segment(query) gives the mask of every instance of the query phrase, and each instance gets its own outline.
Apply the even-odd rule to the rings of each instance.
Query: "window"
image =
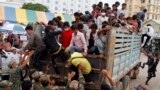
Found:
[[[153,12],[155,12],[155,8],[156,9],[153,5]]]
[[[63,1],[63,5],[66,5],[65,1],[64,3]]]
[[[146,8],[143,6],[139,8],[141,9],[139,10],[142,10]]]
[[[145,3],[145,0],[141,0],[141,3]]]
[[[86,3],[88,3],[88,0],[86,0]]]
[[[152,19],[154,19],[154,15],[152,15]]]
[[[50,0],[47,0],[47,3],[50,3]]]
[[[151,3],[151,0],[149,0],[149,3]]]
[[[64,9],[63,7],[63,11],[66,11],[65,7]]]
[[[55,1],[55,4],[58,4],[58,1]]]
[[[55,7],[55,10],[58,10],[58,7]]]
[[[155,17],[156,21],[157,19],[157,14]]]
[[[78,6],[79,7],[81,7],[80,3]]]

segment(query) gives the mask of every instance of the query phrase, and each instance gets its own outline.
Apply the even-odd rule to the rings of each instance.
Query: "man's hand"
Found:
[[[106,26],[106,30],[112,30],[112,26],[108,25]]]
[[[31,57],[33,55],[34,51],[29,51],[28,56]]]
[[[83,56],[87,56],[89,54],[87,52],[83,52]]]
[[[69,72],[68,75],[68,79],[70,80],[75,76],[75,72],[71,71],[73,72]]]
[[[105,76],[110,77],[111,75],[111,73],[104,69],[103,68],[102,72]]]
[[[78,71],[80,72],[84,72],[85,68],[85,66],[84,65],[80,63],[78,66]]]

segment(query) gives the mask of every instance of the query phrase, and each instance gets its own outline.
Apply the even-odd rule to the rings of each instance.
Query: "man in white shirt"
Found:
[[[98,29],[97,24],[93,23],[95,24],[93,24],[90,26],[90,30],[87,31],[86,35],[86,39],[88,47],[88,54],[94,54],[99,55],[100,54],[97,46],[96,47],[98,37],[97,34],[98,30],[96,29]]]
[[[97,19],[97,24],[99,29],[101,29],[102,25],[102,24],[104,21],[108,21],[109,17],[106,16],[105,10],[101,10],[101,17],[100,15]]]
[[[122,15],[126,17],[127,17],[126,14],[126,3],[123,3],[122,5],[122,9],[118,10],[117,15],[117,20],[118,20],[120,15]]]
[[[144,48],[150,40],[154,35],[154,30],[152,26],[150,25],[152,24],[148,24],[147,27],[147,32],[144,34],[142,34],[142,41],[141,42],[143,43],[145,35],[147,38],[143,46]]]

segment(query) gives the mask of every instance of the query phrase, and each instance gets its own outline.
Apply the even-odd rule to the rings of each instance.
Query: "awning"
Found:
[[[0,6],[0,20],[3,20],[14,23],[20,23],[25,24],[39,22],[43,22],[47,24],[50,19],[51,21],[54,17],[59,16],[61,16],[62,20],[63,21],[67,21],[71,23],[74,19],[73,20],[73,16],[67,14],[57,13],[55,14],[47,12],[38,11],[30,10],[22,9],[18,8],[18,9],[12,7]]]

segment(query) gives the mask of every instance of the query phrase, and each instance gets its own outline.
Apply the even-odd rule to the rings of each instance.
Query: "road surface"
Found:
[[[135,90],[134,87],[140,85],[138,84],[143,84],[144,85],[147,78],[146,79],[147,75],[147,68],[148,68],[146,65],[144,69],[141,69],[140,67],[140,72],[137,79],[133,80],[131,80],[131,89],[129,90]],[[153,78],[149,81],[149,85],[147,86],[148,90],[160,90],[160,82],[159,84],[160,76],[160,62],[157,67],[157,72],[156,73],[157,77]],[[141,60],[142,62],[146,62],[147,58],[144,54],[141,54]]]

